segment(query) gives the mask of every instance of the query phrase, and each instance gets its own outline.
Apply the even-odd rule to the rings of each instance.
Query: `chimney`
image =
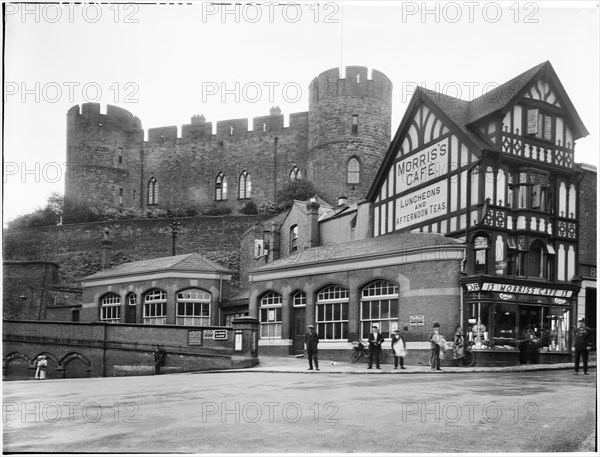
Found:
[[[319,213],[319,204],[314,197],[306,204],[307,212],[307,222],[306,226],[307,234],[307,248],[315,247],[319,246],[320,238],[318,221]]]
[[[274,221],[271,224],[271,228],[269,244],[268,262],[270,263],[280,258],[280,233],[279,229]]]
[[[338,207],[344,206],[347,205],[347,197],[344,195],[340,195],[342,196],[338,197]]]
[[[101,270],[109,269],[111,265],[111,256],[112,246],[113,242],[109,238],[109,228],[105,226],[104,233],[104,238],[101,242],[102,248]]]

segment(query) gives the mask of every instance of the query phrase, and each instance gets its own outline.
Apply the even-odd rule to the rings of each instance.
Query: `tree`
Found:
[[[283,207],[287,207],[292,205],[294,200],[298,200],[305,201],[317,194],[317,190],[312,182],[304,179],[294,179],[296,180],[291,180],[282,188],[277,193],[277,204]]]

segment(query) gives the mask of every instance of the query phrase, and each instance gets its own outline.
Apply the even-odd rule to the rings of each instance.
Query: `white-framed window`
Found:
[[[303,291],[298,291],[291,295],[291,300],[293,307],[305,307],[306,305],[306,293],[302,292]]]
[[[360,183],[360,162],[356,157],[352,157],[347,164],[347,183],[352,184],[356,184]]]
[[[227,200],[227,183],[226,176],[222,172],[217,175],[215,183],[215,200],[219,201],[223,200]]]
[[[152,177],[149,181],[148,184],[148,204],[150,205],[154,204],[158,204],[158,182],[156,178]]]
[[[130,293],[127,297],[127,301],[129,306],[136,306],[137,304],[137,295],[134,293]]]
[[[290,172],[289,176],[289,180],[292,181],[299,180],[297,179],[302,179],[302,174],[300,168],[296,166],[294,166]]]
[[[251,198],[251,182],[249,173],[245,169],[240,175],[239,179],[238,196],[239,199],[247,199]]]
[[[120,322],[120,314],[121,300],[119,295],[112,293],[103,297],[101,301],[100,314],[100,320],[104,322],[110,322],[114,323],[116,322]]]
[[[275,292],[268,292],[260,300],[259,318],[260,326],[260,338],[281,338],[282,316],[282,296]]]
[[[298,225],[294,225],[290,227],[290,253],[296,252],[298,249]]]
[[[143,324],[149,324],[162,325],[166,324],[166,305],[167,297],[166,292],[159,289],[152,289],[144,295],[143,314]]]
[[[484,235],[479,235],[474,238],[473,245],[475,262],[474,271],[476,273],[487,273],[488,247],[489,249],[490,243],[488,237]]]
[[[210,315],[211,295],[210,293],[200,289],[191,288],[178,292],[177,295],[176,321],[177,325],[201,326],[210,326]]]
[[[349,298],[348,289],[335,285],[325,287],[325,288],[318,292],[316,304],[316,316],[317,332],[320,339],[327,340],[346,340],[348,336],[348,304]]]
[[[399,311],[398,300],[398,286],[391,282],[383,280],[376,280],[363,288],[361,295],[361,326],[360,339],[367,339],[373,325],[378,325],[379,330],[383,337],[387,339],[391,337],[391,333],[398,322]]]

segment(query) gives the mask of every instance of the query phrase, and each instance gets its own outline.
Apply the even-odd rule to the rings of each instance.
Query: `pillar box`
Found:
[[[232,362],[232,368],[246,368],[254,366],[259,363],[258,354],[259,322],[256,318],[248,316],[241,316],[233,319],[232,324],[234,335]]]

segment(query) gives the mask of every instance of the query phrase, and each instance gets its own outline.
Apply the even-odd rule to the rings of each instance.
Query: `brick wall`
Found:
[[[4,261],[3,266],[3,319],[44,319],[46,309],[53,304],[54,295],[50,288],[58,280],[58,265],[51,262],[12,262]]]
[[[597,252],[596,248],[597,234],[597,206],[596,202],[597,196],[597,172],[587,168],[583,168],[580,164],[580,170],[583,174],[583,178],[580,184],[579,203],[579,264],[596,265],[597,261]]]

